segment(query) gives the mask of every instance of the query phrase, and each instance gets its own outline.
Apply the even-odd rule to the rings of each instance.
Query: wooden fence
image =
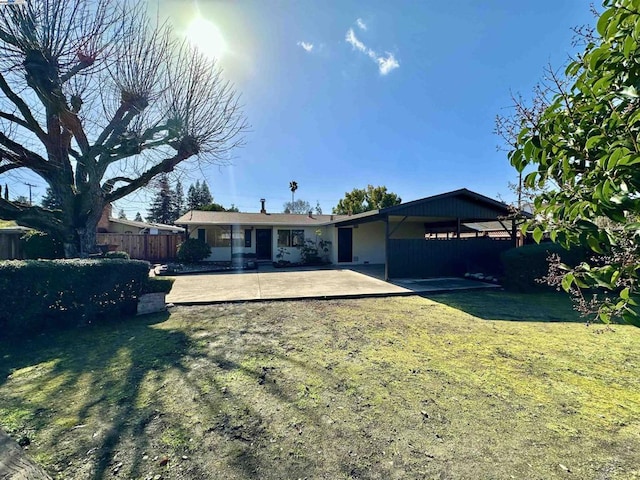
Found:
[[[0,232],[0,260],[4,260],[23,259],[22,243],[20,238],[25,232],[7,233]]]
[[[156,235],[142,234],[97,233],[96,238],[97,244],[110,246],[109,250],[115,250],[127,252],[132,259],[139,259],[157,262],[174,260],[176,257],[177,246],[183,241],[183,236],[178,234],[160,234]]]

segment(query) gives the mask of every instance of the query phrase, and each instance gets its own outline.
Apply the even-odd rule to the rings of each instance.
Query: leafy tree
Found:
[[[177,217],[175,217],[175,210],[174,193],[170,186],[168,178],[166,174],[162,174],[157,182],[158,191],[153,199],[151,207],[148,212],[147,221],[152,222],[167,224],[173,223]]]
[[[144,221],[140,213],[141,212],[137,212],[134,219],[135,221],[142,222]]]
[[[366,189],[361,189],[355,188],[350,192],[346,192],[344,198],[339,201],[336,207],[332,210],[334,214],[357,214],[372,210],[381,209],[400,204],[402,200],[397,194],[387,191],[387,187],[383,186],[374,187],[369,184]]]
[[[229,212],[240,212],[238,207],[233,204],[233,202],[229,208],[227,208],[228,213]]]
[[[42,207],[49,210],[54,210],[61,209],[62,205],[59,199],[55,195],[53,191],[50,187],[47,187],[46,192],[41,202]]]
[[[228,211],[225,207],[220,204],[216,203],[210,203],[210,204],[200,207],[200,210],[206,211],[210,211],[223,212]]]
[[[0,9],[0,175],[13,170],[28,170],[45,181],[63,206],[60,212],[0,199],[0,217],[50,233],[64,241],[67,256],[94,252],[96,227],[105,206],[145,186],[160,174],[170,172],[189,159],[203,163],[215,163],[240,142],[245,123],[232,86],[223,80],[219,69],[186,41],[178,41],[167,24],[156,25],[150,19],[143,3],[112,0],[31,0],[24,5]]]
[[[315,208],[315,213],[318,215],[322,215],[322,209],[319,203],[317,200]]]
[[[118,219],[124,220],[128,219],[127,218],[125,211],[122,209],[120,209],[118,213]]]
[[[640,267],[638,247],[640,240],[640,119],[640,45],[638,35],[640,28],[640,8],[634,0],[604,0],[605,9],[597,23],[597,31],[587,40],[584,52],[569,64],[563,76],[552,74],[551,97],[536,122],[521,129],[508,159],[519,172],[525,173],[524,184],[529,187],[544,185],[550,187],[534,199],[538,223],[532,235],[538,241],[542,238],[544,229],[549,231],[552,239],[567,248],[576,245],[589,246],[595,258],[573,269],[562,266],[558,281],[564,289],[584,298],[584,291],[596,287],[610,292],[603,300],[588,302],[602,321],[608,322],[614,317],[638,324],[638,298]]]
[[[23,195],[18,195],[13,201],[14,204],[17,204],[23,206],[29,206],[30,202],[29,203],[29,198]]]
[[[301,199],[299,199],[291,202],[287,202],[283,205],[283,209],[284,213],[299,214],[306,214],[312,210],[309,202]]]

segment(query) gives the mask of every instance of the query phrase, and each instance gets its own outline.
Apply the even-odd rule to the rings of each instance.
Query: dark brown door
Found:
[[[351,228],[338,228],[338,262],[352,262],[353,256],[352,257],[353,244],[352,235],[353,237],[353,232]]]
[[[256,256],[257,260],[272,260],[272,229],[256,229]]]

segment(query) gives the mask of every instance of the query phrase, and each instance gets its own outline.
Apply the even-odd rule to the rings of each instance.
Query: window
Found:
[[[250,248],[251,246],[251,229],[245,229],[244,232],[244,247],[246,248]]]
[[[304,243],[304,230],[278,230],[278,247],[301,247]]]
[[[216,226],[211,229],[211,237],[209,242],[212,247],[230,247],[231,243],[231,232],[228,228]]]

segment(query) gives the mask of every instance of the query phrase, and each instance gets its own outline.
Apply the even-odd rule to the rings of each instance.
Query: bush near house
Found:
[[[548,242],[538,244],[528,245],[507,250],[501,254],[501,259],[504,275],[502,283],[506,290],[521,292],[529,292],[553,289],[544,282],[538,281],[548,274],[549,263],[548,259],[549,255],[554,253],[559,255],[563,263],[571,266],[575,266],[586,259],[587,253],[585,249],[577,247],[567,251],[559,244]]]
[[[97,260],[71,259],[67,260],[33,260],[0,262],[0,298],[4,299],[0,313],[0,336],[4,336],[38,332],[50,328],[61,328],[85,325],[98,320],[116,318],[135,313],[137,299],[148,282],[149,264],[143,261],[130,261],[118,259],[103,259]]]
[[[201,261],[208,257],[211,251],[211,247],[204,241],[197,239],[188,239],[179,245],[178,244],[177,253],[178,260],[182,262],[193,263]]]
[[[146,294],[153,293],[163,293],[167,294],[171,291],[175,278],[159,277],[150,277],[143,287],[142,293]]]
[[[23,235],[20,240],[23,242],[23,249],[25,258],[30,259],[58,259],[64,257],[64,250],[62,242],[47,233],[35,230],[31,230]]]

